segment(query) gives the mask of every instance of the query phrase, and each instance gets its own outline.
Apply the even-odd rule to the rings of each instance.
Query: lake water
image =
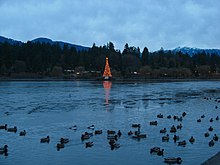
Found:
[[[0,155],[0,165],[15,165],[19,164],[28,165],[55,165],[53,164],[62,165],[70,164],[85,165],[101,165],[105,164],[110,165],[121,164],[125,165],[132,164],[145,165],[164,164],[163,160],[167,157],[181,157],[185,165],[193,165],[200,164],[218,152],[220,147],[218,140],[212,148],[208,144],[215,133],[220,136],[220,121],[215,120],[216,116],[220,114],[220,105],[217,109],[218,104],[215,99],[220,98],[220,83],[216,81],[180,82],[158,83],[128,82],[116,82],[108,83],[89,81],[51,81],[47,82],[31,81],[4,81],[0,83],[0,125],[6,124],[10,127],[17,126],[18,130],[16,134],[4,130],[0,130],[0,147],[8,144],[8,156]],[[185,147],[178,146],[172,139],[174,134],[169,132],[170,127],[173,125],[177,126],[180,122],[173,119],[167,119],[168,115],[176,115],[180,116],[185,111],[187,115],[182,120],[183,129],[177,130],[176,135],[180,136],[180,140],[186,140],[187,143]],[[94,132],[94,130],[90,130],[86,127],[95,124],[95,130],[103,129],[102,135],[94,135],[88,141],[94,141],[94,146],[90,148],[85,148],[85,141],[81,141],[81,134],[85,132]],[[122,134],[117,143],[120,143],[120,148],[113,150],[109,146],[107,138],[107,130],[121,130]],[[141,123],[141,132],[148,134],[146,139],[136,140],[127,135],[128,132],[138,130],[130,126],[134,123]],[[150,155],[150,148],[155,146],[160,147],[164,149],[164,156]],[[70,142],[66,144],[64,148],[59,151],[55,148],[61,137],[69,138]],[[171,138],[168,142],[162,142],[161,138],[166,134],[159,133],[161,128],[167,128],[169,134]],[[211,125],[214,129],[208,138],[204,137],[204,134]],[[40,139],[48,135],[50,136],[50,143],[40,143]],[[27,130],[26,137],[19,136],[19,131]],[[187,141],[192,135],[197,140],[192,144]],[[155,120],[159,121],[157,126],[152,126],[148,123]],[[205,117],[200,124],[197,121],[203,113]],[[77,130],[68,129],[73,125],[77,125]],[[164,118],[156,118],[159,113],[163,114]],[[211,124],[210,118],[215,119]]]

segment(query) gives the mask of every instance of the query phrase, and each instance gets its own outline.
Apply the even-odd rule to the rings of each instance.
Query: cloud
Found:
[[[146,45],[152,51],[160,49],[161,46],[165,49],[170,49],[179,46],[186,46],[206,48],[219,48],[220,42],[219,38],[220,34],[219,30],[220,24],[218,20],[220,16],[220,12],[218,9],[219,4],[218,0],[206,0],[202,1],[188,0],[183,1],[169,0],[138,0],[134,1],[124,0],[120,1],[116,0],[73,0],[40,0],[36,1],[32,0],[27,1],[14,0],[10,1],[0,1],[0,15],[4,15],[0,19],[1,26],[0,31],[0,35],[24,41],[30,40],[41,36],[50,38],[54,40],[60,40],[82,45],[91,46],[94,42],[97,45],[103,45],[110,41],[114,43],[116,48],[123,49],[125,42],[132,46],[138,46],[143,49]]]

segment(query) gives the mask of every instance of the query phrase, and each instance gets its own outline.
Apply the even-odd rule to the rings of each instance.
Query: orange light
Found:
[[[110,67],[108,61],[108,57],[106,57],[106,63],[103,75],[103,77],[112,77],[111,70],[110,72]]]
[[[110,91],[112,84],[112,82],[110,81],[103,81],[103,86],[105,90],[105,101],[107,105],[108,103]]]

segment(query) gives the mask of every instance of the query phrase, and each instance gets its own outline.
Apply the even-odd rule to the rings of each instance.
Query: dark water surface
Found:
[[[212,138],[215,133],[220,137],[220,121],[215,120],[216,116],[220,115],[220,104],[215,101],[218,97],[220,101],[220,83],[216,81],[186,82],[152,83],[120,83],[114,82],[110,84],[100,82],[80,81],[74,81],[26,82],[0,82],[0,125],[8,124],[8,127],[18,126],[18,133],[11,133],[4,130],[0,130],[0,147],[8,144],[8,156],[0,155],[0,165],[15,165],[19,164],[28,165],[51,165],[55,164],[100,165],[106,164],[109,165],[121,164],[125,165],[134,164],[142,165],[151,164],[164,164],[163,161],[165,157],[181,157],[184,164],[200,164],[220,150],[220,141],[216,142],[213,147],[209,147],[208,143]],[[162,142],[161,138],[166,134],[159,134],[161,128],[165,127],[168,131],[172,125],[177,126],[180,122],[170,119],[166,119],[168,115],[176,115],[180,116],[184,111],[188,114],[182,120],[183,129],[177,131],[176,135],[180,136],[180,140],[186,140],[188,144],[184,147],[179,146],[172,140],[174,133],[167,132],[171,138],[168,142]],[[122,135],[118,142],[122,146],[116,150],[111,150],[107,138],[107,130],[121,130]],[[81,134],[85,132],[94,132],[86,127],[95,124],[95,130],[102,129],[103,133],[100,135],[93,135],[89,141],[95,142],[93,148],[85,148],[85,141],[81,142]],[[128,131],[137,129],[130,127],[134,123],[141,123],[141,132],[147,134],[147,138],[138,141],[127,135]],[[69,138],[70,142],[64,148],[57,152],[56,145],[61,137]],[[164,157],[150,154],[150,148],[157,146],[164,148]],[[40,143],[40,139],[48,135],[52,138],[49,144]],[[204,134],[211,125],[214,129],[206,139]],[[149,122],[155,120],[159,121],[157,126],[150,126]],[[25,137],[19,136],[19,132],[25,129],[27,133]],[[188,142],[191,136],[195,137],[196,141],[192,144]],[[197,119],[204,114],[205,116],[201,123],[197,123]],[[77,131],[69,129],[72,125],[77,125]],[[163,119],[156,118],[159,113],[164,115]],[[211,124],[210,118],[215,119]],[[212,98],[207,100],[204,97]],[[216,110],[215,106],[219,106]]]

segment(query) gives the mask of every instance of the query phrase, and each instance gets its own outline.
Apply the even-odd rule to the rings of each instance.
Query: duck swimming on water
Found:
[[[8,132],[12,132],[16,133],[17,131],[17,127],[15,126],[12,128],[8,128],[7,130]]]
[[[169,141],[169,134],[167,134],[167,135],[162,137],[162,141],[164,142],[165,141]]]
[[[65,147],[64,143],[57,143],[57,145],[56,145],[58,152],[62,147],[63,149]]]
[[[214,146],[214,141],[212,139],[209,143],[210,148],[211,147]]]
[[[174,163],[181,164],[182,163],[182,159],[180,157],[174,158],[176,157],[172,157],[168,158],[164,158],[164,163],[171,164],[176,164]]]
[[[7,130],[7,124],[3,125],[0,125],[0,129],[4,129]]]
[[[50,141],[50,137],[48,136],[45,138],[41,138],[40,142],[43,143],[47,143],[45,142],[49,143]]]
[[[69,139],[67,138],[60,138],[60,143],[63,144],[70,142],[69,141]]]
[[[86,142],[85,145],[86,148],[91,147],[94,145],[93,142]]]
[[[213,139],[214,141],[218,141],[218,136],[215,134],[214,133]]]
[[[189,140],[190,144],[191,143],[195,142],[195,139],[192,135],[191,138]]]
[[[96,126],[92,125],[86,128],[90,129],[94,129],[95,127]]]

